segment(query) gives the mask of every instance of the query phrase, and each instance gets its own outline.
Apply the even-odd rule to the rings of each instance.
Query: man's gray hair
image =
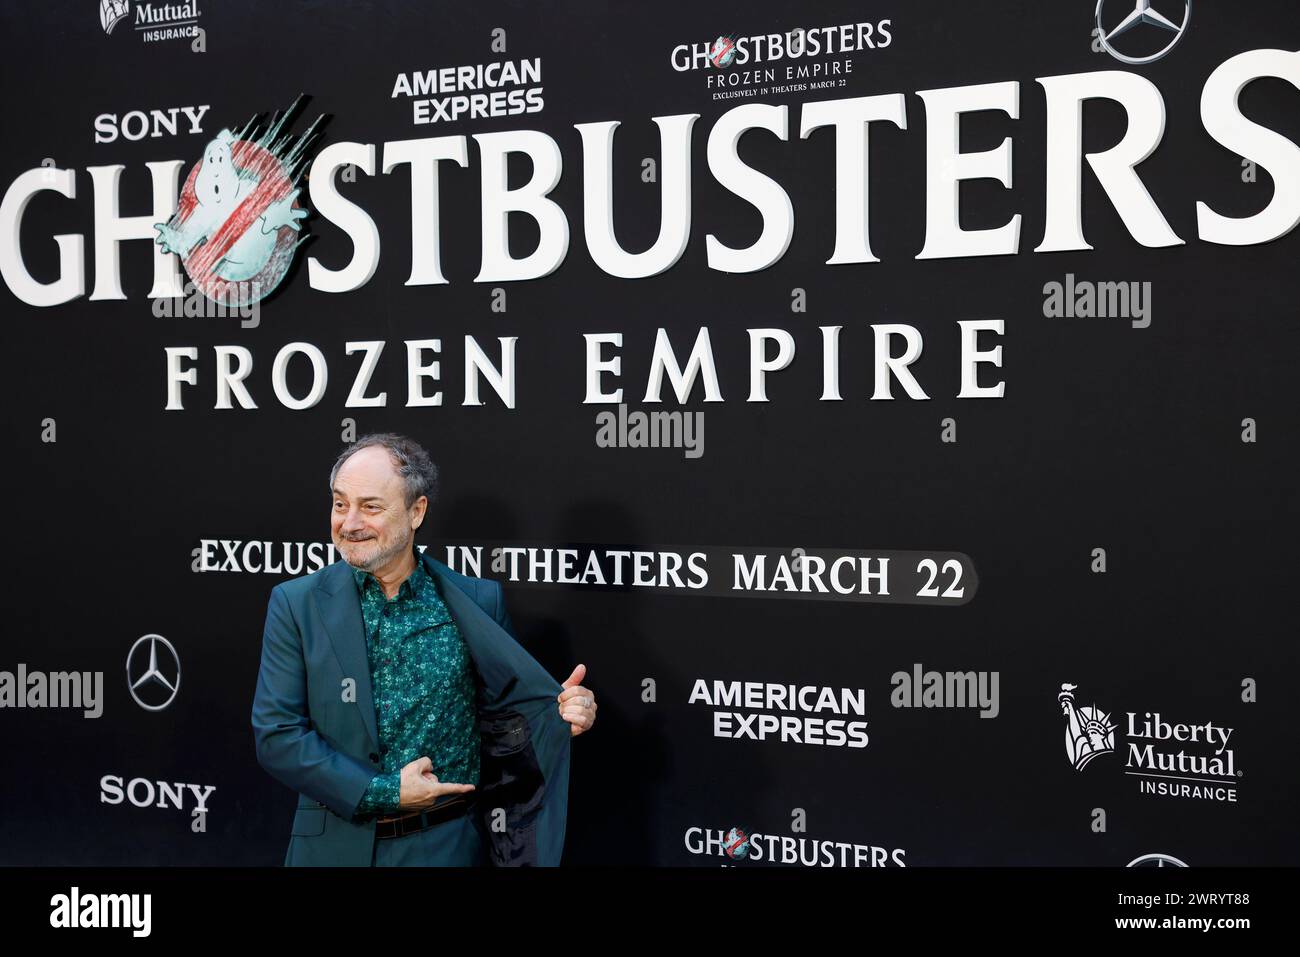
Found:
[[[338,472],[347,459],[364,448],[379,446],[388,450],[395,469],[405,484],[405,505],[409,509],[421,495],[427,496],[430,506],[435,501],[438,490],[438,470],[425,449],[411,438],[393,433],[376,433],[362,437],[344,449],[333,466],[329,481],[329,490],[333,492]]]

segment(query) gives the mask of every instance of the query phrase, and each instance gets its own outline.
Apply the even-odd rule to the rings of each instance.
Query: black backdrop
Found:
[[[765,1],[715,5],[291,3],[200,2],[206,53],[181,40],[145,42],[124,23],[106,36],[90,4],[4,5],[4,184],[48,158],[78,174],[76,200],[38,196],[22,220],[22,258],[42,282],[58,274],[54,234],[85,234],[87,295],[51,309],[28,306],[6,290],[6,653],[0,669],[103,671],[104,714],[90,721],[74,708],[1,712],[0,856],[5,863],[279,864],[286,844],[294,796],[256,764],[249,718],[268,591],[287,575],[193,571],[201,540],[328,542],[326,479],[345,429],[406,431],[427,444],[444,471],[443,493],[418,539],[443,559],[449,542],[646,548],[957,552],[971,557],[979,593],[955,607],[506,583],[507,600],[523,644],[561,680],[582,660],[601,706],[595,731],[575,740],[565,862],[716,866],[727,858],[690,852],[695,827],[883,847],[908,865],[1121,864],[1157,851],[1193,864],[1296,864],[1292,588],[1295,571],[1295,231],[1269,244],[1227,248],[1196,238],[1195,201],[1232,217],[1256,213],[1272,193],[1269,171],[1243,183],[1241,159],[1207,135],[1197,109],[1204,78],[1230,55],[1257,48],[1296,49],[1300,27],[1293,3],[1196,4],[1187,34],[1166,58],[1132,67],[1091,49],[1092,3],[824,3],[797,11]],[[150,208],[149,160],[183,159],[185,176],[215,131],[309,94],[305,117],[327,114],[323,144],[536,128],[560,144],[565,172],[552,194],[570,220],[569,254],[554,274],[528,282],[479,284],[479,157],[441,168],[443,286],[410,286],[410,174],[363,176],[339,189],[374,218],[384,245],[375,275],[360,290],[335,296],[309,288],[307,257],[339,269],[352,254],[348,235],[322,217],[254,329],[224,319],[155,317],[148,242],[121,245],[123,301],[93,301],[93,191],[86,167],[122,163],[122,214]],[[1042,254],[1046,111],[1038,77],[1114,68],[1147,76],[1165,99],[1165,137],[1139,173],[1184,246],[1144,248],[1131,236],[1085,163],[1082,194],[1088,251]],[[1017,255],[918,261],[925,234],[925,108],[915,91],[998,81],[1020,83],[1020,119],[986,111],[962,121],[966,152],[1013,140],[1014,187],[986,180],[962,186],[963,227],[992,227],[1023,214]],[[621,332],[626,401],[639,408],[657,328],[667,329],[681,360],[707,324],[726,402],[704,403],[699,382],[686,409],[705,411],[705,454],[596,446],[595,405],[584,405],[584,333]],[[691,242],[676,265],[652,279],[620,280],[598,270],[583,243],[580,123],[618,119],[613,190],[619,241],[644,250],[659,233],[659,187],[641,181],[640,158],[659,155],[655,116],[696,112]],[[890,18],[892,43],[856,53],[846,88],[713,101],[703,71],[674,72],[669,51],[681,43]],[[858,748],[714,737],[712,707],[687,702],[696,679],[863,689],[870,745]],[[796,214],[793,243],[770,269],[735,276],[706,267],[705,234],[740,247],[758,236],[760,215],[709,176],[704,141],[716,118],[742,101],[790,105],[791,136],[747,135],[739,156],[786,188]],[[817,99],[904,92],[909,129],[872,125],[870,235],[879,263],[827,266],[834,239],[834,133],[797,137],[800,105]],[[397,72],[541,56],[546,107],[538,114],[414,127],[407,100],[389,98]],[[1127,761],[1126,713],[1233,728],[1236,802],[1141,794]],[[1152,323],[1043,317],[1043,285],[1066,278],[1152,283]],[[1001,710],[891,708],[892,673],[925,669],[999,672]],[[925,336],[915,371],[930,400],[871,401],[871,322],[911,323]],[[496,358],[496,336],[518,336],[517,405],[462,406],[461,338],[470,333]],[[175,702],[156,713],[136,706],[123,670],[132,643],[153,632],[176,646],[184,676]],[[1003,367],[982,366],[981,383],[1006,380],[1004,399],[958,400],[958,319],[1003,318]],[[330,363],[327,396],[309,410],[285,409],[270,391],[273,355],[294,340],[318,344]],[[1072,768],[1056,695],[1063,681],[1116,717],[1116,752]],[[202,134],[95,144],[95,116],[208,103]],[[205,832],[192,832],[190,811],[104,801],[104,775],[211,786]],[[768,378],[768,403],[748,403],[748,328],[787,328],[799,347],[793,364]],[[442,407],[407,409],[402,340],[442,337]],[[252,349],[254,410],[213,410],[213,345]],[[1244,114],[1300,142],[1300,90],[1263,78],[1242,92]],[[369,392],[389,391],[388,408],[344,408],[356,365],[345,341],[387,342]],[[198,380],[181,411],[165,411],[165,347],[198,346]],[[1085,109],[1084,149],[1105,150],[1124,134],[1123,110],[1095,100]],[[822,401],[820,325],[842,325],[841,402]],[[532,219],[511,217],[511,252],[524,256],[538,240]],[[304,362],[288,375],[295,394],[307,389]],[[489,52],[495,27],[506,30],[507,53]],[[793,288],[806,290],[807,313],[790,311]],[[491,311],[493,287],[506,289],[507,312]],[[1257,441],[1242,442],[1243,418],[1256,420]],[[523,159],[511,165],[512,186],[530,175]],[[940,441],[949,416],[959,441]]]

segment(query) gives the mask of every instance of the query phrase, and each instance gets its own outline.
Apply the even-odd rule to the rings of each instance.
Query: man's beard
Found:
[[[385,565],[411,547],[410,538],[396,541],[388,548],[375,553],[373,557],[361,562],[348,561],[353,567],[365,571],[372,572],[376,569]],[[343,539],[344,543],[354,546],[375,541],[375,538],[358,541]]]

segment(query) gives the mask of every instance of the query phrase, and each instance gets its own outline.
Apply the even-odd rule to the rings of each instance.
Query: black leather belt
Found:
[[[376,838],[382,839],[399,837],[418,832],[437,825],[457,818],[469,812],[472,808],[474,802],[462,796],[457,796],[430,809],[415,812],[399,817],[378,819],[376,823]]]

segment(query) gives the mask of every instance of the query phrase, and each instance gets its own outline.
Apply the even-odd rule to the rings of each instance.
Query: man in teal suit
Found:
[[[414,535],[436,493],[437,469],[419,444],[401,435],[367,435],[343,451],[330,476],[332,538],[344,560],[272,588],[252,717],[258,760],[269,773],[299,793],[285,865],[557,865],[565,834],[570,738],[591,728],[597,710],[593,694],[579,684],[586,672],[581,663],[561,686],[517,643],[499,583],[460,574],[414,547]]]

